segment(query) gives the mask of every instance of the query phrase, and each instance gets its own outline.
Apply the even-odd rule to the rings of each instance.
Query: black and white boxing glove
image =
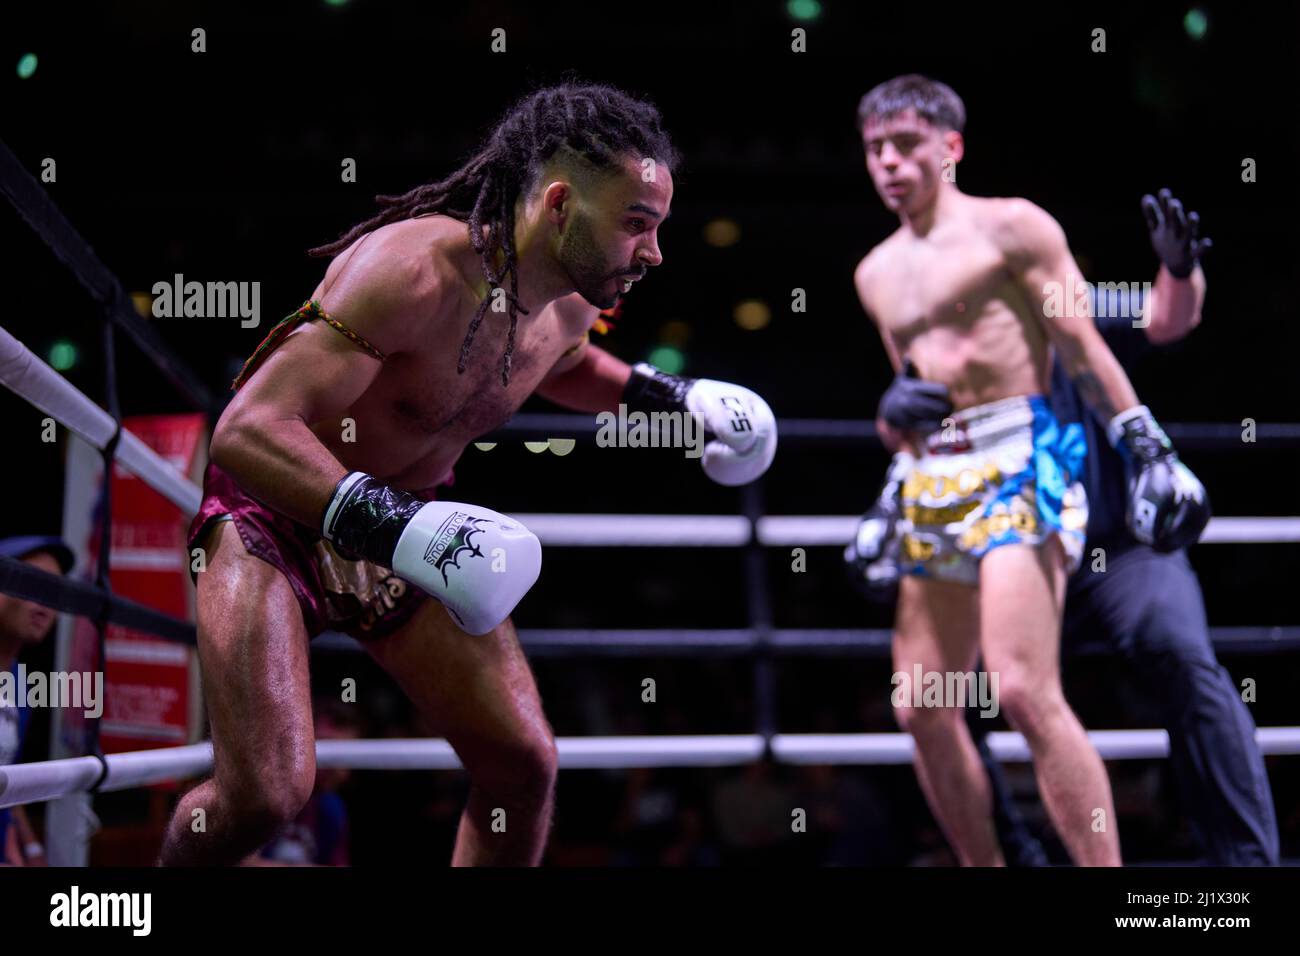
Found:
[[[741,386],[708,379],[692,379],[669,374],[645,363],[635,364],[621,399],[630,410],[647,412],[668,411],[686,412],[694,416],[713,437],[703,448],[702,466],[707,476],[719,484],[733,486],[748,484],[762,475],[770,465],[776,452],[777,432],[775,417],[767,403],[754,392]]]
[[[1211,510],[1206,491],[1199,479],[1180,461],[1168,437],[1156,422],[1146,406],[1136,406],[1115,416],[1108,426],[1108,438],[1125,460],[1130,472],[1127,523],[1130,531],[1138,541],[1162,552],[1173,551],[1196,543],[1210,518]]]
[[[541,541],[519,522],[492,510],[474,505],[443,501],[428,502],[387,486],[363,472],[352,472],[339,482],[322,518],[322,536],[337,548],[386,568],[439,600],[464,631],[476,635],[487,634],[507,618],[540,575]]]
[[[900,521],[902,517],[901,493],[903,484],[914,464],[914,457],[906,451],[894,455],[878,498],[859,520],[854,537],[845,548],[843,556],[850,582],[866,599],[879,603],[890,604],[896,600],[900,569],[901,534]]]

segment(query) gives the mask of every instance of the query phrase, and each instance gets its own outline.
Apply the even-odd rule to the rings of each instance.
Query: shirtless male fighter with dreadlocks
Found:
[[[307,641],[326,628],[353,634],[449,741],[470,775],[471,788],[455,842],[452,864],[538,864],[549,828],[557,763],[554,739],[509,615],[540,574],[540,543],[516,521],[478,505],[430,500],[470,441],[503,423],[534,391],[568,408],[593,413],[619,407],[694,415],[712,436],[701,459],[707,475],[724,484],[745,484],[765,472],[776,450],[775,422],[768,406],[748,389],[705,379],[682,379],[643,365],[632,368],[586,341],[598,314],[662,259],[656,230],[669,213],[677,155],[654,107],[606,86],[565,84],[530,94],[506,114],[478,153],[448,179],[380,200],[383,212],[313,253],[335,256],[309,302],[274,329],[235,381],[236,394],[214,431],[201,509],[190,530],[189,547],[203,549],[207,568],[197,575],[198,641],[215,754],[215,774],[180,800],[160,853],[163,864],[236,863],[296,815],[311,792],[315,772]],[[506,811],[505,832],[491,830],[496,807]],[[345,418],[355,423],[353,440],[343,440]],[[191,826],[201,808],[205,826]]]

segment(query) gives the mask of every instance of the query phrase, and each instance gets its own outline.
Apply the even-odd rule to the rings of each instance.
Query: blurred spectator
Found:
[[[704,794],[696,793],[689,775],[661,769],[635,768],[626,772],[626,786],[614,826],[615,864],[629,866],[710,866],[719,864],[719,852],[708,839],[704,813],[700,806]]]
[[[708,838],[704,811],[700,808],[691,806],[683,808],[678,818],[679,823],[676,838],[663,850],[659,861],[661,865],[671,867],[713,867],[721,865],[721,856],[713,841]]]
[[[627,773],[627,785],[615,827],[616,839],[620,846],[619,861],[625,865],[647,865],[652,863],[659,850],[668,843],[675,830],[678,811],[678,794],[674,788],[665,785],[654,768],[632,768]]]
[[[744,768],[740,775],[727,779],[716,787],[713,801],[715,818],[726,852],[726,862],[735,864],[786,863],[793,838],[793,811],[797,805],[791,789],[775,778],[771,760],[764,759]]]
[[[917,836],[918,847],[908,865],[912,867],[956,867],[957,861],[950,847],[937,825],[932,824],[923,828]]]
[[[17,687],[17,658],[23,650],[37,646],[48,636],[58,618],[57,612],[42,605],[0,593],[0,673],[8,672],[12,675],[13,687]],[[45,851],[31,825],[24,806],[0,810],[0,864],[46,866]],[[0,556],[20,560],[50,574],[66,574],[74,564],[73,554],[65,544],[56,537],[24,536],[0,539]],[[29,717],[27,710],[18,700],[9,701],[0,695],[0,766],[18,762]]]
[[[896,865],[895,828],[891,823],[887,802],[877,788],[853,770],[825,765],[801,767],[799,803],[807,812],[809,855],[808,863],[827,866]]]

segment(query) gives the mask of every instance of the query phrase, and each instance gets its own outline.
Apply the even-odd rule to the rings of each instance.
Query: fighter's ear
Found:
[[[964,155],[964,139],[961,133],[953,130],[949,130],[944,133],[943,139],[949,157],[953,159],[955,163],[960,163]]]
[[[554,180],[545,187],[542,194],[542,209],[544,214],[554,223],[558,225],[565,222],[571,213],[574,196],[571,185],[563,180]]]

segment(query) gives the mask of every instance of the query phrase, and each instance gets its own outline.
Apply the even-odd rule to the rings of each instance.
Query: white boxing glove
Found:
[[[766,402],[753,391],[740,386],[708,379],[698,379],[687,392],[685,399],[687,408],[716,437],[705,445],[702,461],[703,470],[712,480],[722,485],[733,486],[748,484],[764,474],[773,461],[777,444],[777,431],[775,417]]]
[[[644,362],[633,367],[623,398],[629,409],[647,411],[685,411],[694,416],[713,437],[705,445],[702,460],[703,471],[715,482],[729,486],[748,484],[764,474],[773,461],[777,445],[777,426],[772,410],[760,396],[745,387],[709,379],[689,379],[663,372]]]
[[[462,629],[473,635],[486,634],[505,621],[541,574],[541,541],[520,523],[493,510],[474,505],[445,501],[425,502],[412,495],[387,487],[366,473],[353,472],[340,482],[324,515],[321,534],[343,552],[356,554],[392,571],[439,600]]]

